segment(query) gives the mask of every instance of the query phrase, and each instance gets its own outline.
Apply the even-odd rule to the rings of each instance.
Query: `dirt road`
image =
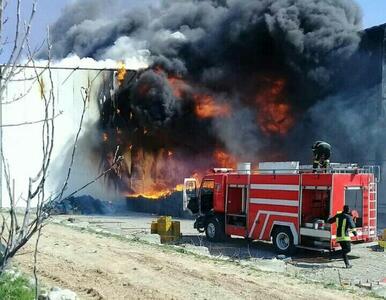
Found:
[[[76,291],[82,299],[335,299],[340,298],[344,299],[361,298],[344,291],[325,289],[322,285],[314,284],[306,284],[282,274],[262,272],[247,266],[238,265],[232,262],[222,261],[196,255],[183,253],[168,246],[155,245],[121,239],[103,234],[92,233],[56,224],[50,224],[44,228],[39,251],[39,268],[38,272],[41,280],[50,285],[56,285]],[[23,253],[16,258],[16,262],[23,271],[30,273],[32,269],[32,259],[33,241],[23,249]]]

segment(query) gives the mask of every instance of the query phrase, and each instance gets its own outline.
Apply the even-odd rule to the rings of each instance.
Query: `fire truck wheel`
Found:
[[[291,231],[288,227],[280,226],[281,227],[276,227],[274,232],[273,233],[272,238],[273,236],[273,243],[276,250],[279,254],[291,255],[295,252],[296,248],[294,244],[294,239]]]
[[[216,217],[212,217],[207,221],[205,229],[205,233],[208,240],[212,242],[218,242],[224,240],[225,238],[224,226],[220,220]]]

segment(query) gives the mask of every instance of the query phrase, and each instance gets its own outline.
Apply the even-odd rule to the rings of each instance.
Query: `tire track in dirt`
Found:
[[[78,294],[82,299],[97,300],[104,300],[108,298],[103,297],[98,290],[92,287],[77,285],[72,284],[72,282],[65,279],[66,278],[62,276],[63,268],[58,275],[58,269],[53,269],[47,270],[39,268],[37,270],[38,280],[58,286],[62,288],[66,288],[72,290]],[[33,271],[33,265],[29,264],[28,265],[20,266],[26,272],[27,270],[32,273]],[[44,256],[41,258],[44,259]]]
[[[76,230],[64,226],[51,224],[46,226],[40,243],[38,261],[38,273],[43,282],[52,283],[77,292],[81,299],[101,300],[108,299],[226,299],[302,299],[325,299],[356,298],[346,292],[326,290],[317,285],[304,284],[295,279],[286,277],[280,274],[260,272],[225,262],[217,262],[208,258],[190,255],[157,246],[125,241],[114,238]],[[16,259],[22,270],[32,272],[33,253],[29,253],[34,246],[32,241],[27,247],[24,255],[20,255]]]

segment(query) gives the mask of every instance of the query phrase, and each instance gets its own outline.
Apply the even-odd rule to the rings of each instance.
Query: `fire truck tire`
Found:
[[[296,251],[296,247],[294,244],[294,239],[291,231],[289,227],[281,226],[277,226],[272,234],[273,244],[276,250],[279,254],[292,255]]]
[[[225,238],[225,230],[223,222],[222,222],[216,217],[211,217],[207,222],[205,228],[205,233],[208,240],[212,242],[219,242],[224,240]]]

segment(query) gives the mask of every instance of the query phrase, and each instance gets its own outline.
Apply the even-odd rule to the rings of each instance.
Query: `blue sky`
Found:
[[[38,3],[37,12],[34,19],[32,29],[31,40],[34,41],[35,45],[40,44],[46,36],[47,26],[56,20],[67,3],[70,3],[76,0],[39,0]],[[355,0],[363,10],[363,27],[366,28],[381,24],[386,23],[386,0]],[[13,15],[8,18],[5,30],[4,36],[12,36],[7,29],[13,28],[15,16]],[[25,11],[30,11],[31,4],[33,0],[25,0],[22,1]],[[10,1],[8,9],[10,12],[11,8],[14,12],[14,6],[16,1]],[[145,2],[142,0],[130,0],[131,4],[140,3]],[[154,1],[156,4],[160,0],[146,0],[146,2],[150,3]],[[5,52],[0,57],[0,61],[4,61]],[[26,14],[24,14],[23,19],[27,18]]]
[[[356,0],[356,1],[362,9],[363,11],[363,22],[364,28],[366,28],[377,25],[381,24],[386,23],[386,0]]]

